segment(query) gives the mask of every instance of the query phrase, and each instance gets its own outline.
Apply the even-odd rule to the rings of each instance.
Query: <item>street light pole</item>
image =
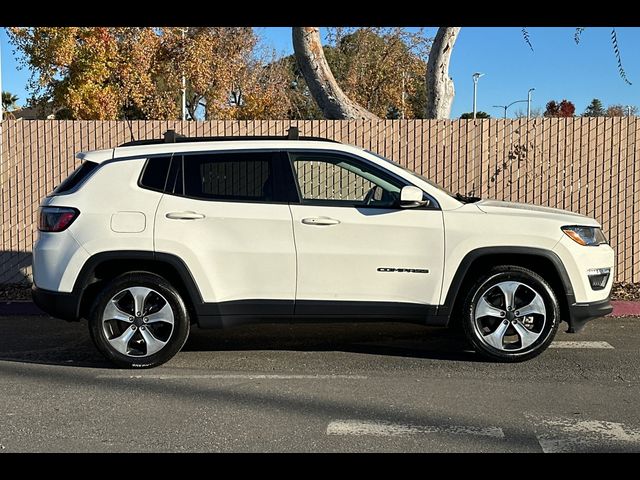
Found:
[[[530,119],[531,107],[531,97],[532,93],[535,89],[536,88],[531,88],[528,90],[528,94],[527,103],[528,103],[527,108],[527,119]]]
[[[477,87],[478,79],[485,74],[477,72],[472,75],[472,77],[474,86],[473,89],[473,119],[476,119],[476,114],[477,110],[476,106],[477,92]]]
[[[497,108],[503,108],[504,110],[504,117],[502,118],[506,119],[507,117],[507,110],[508,106],[504,105],[495,105],[492,107]]]
[[[515,101],[507,105],[493,105],[494,108],[503,108],[504,110],[504,119],[508,118],[507,117],[507,109],[511,106],[517,103],[523,103],[529,101],[527,100],[517,100],[519,101]]]

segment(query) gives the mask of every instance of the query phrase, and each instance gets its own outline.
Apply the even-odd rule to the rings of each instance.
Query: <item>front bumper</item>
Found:
[[[568,333],[577,333],[582,330],[587,322],[595,318],[602,317],[611,313],[613,308],[608,297],[605,300],[587,303],[574,303],[569,305],[569,328]]]
[[[79,296],[72,292],[70,293],[47,290],[39,288],[34,284],[32,287],[32,298],[35,304],[42,310],[54,317],[60,318],[69,321],[77,321],[79,318],[79,306],[80,300]]]

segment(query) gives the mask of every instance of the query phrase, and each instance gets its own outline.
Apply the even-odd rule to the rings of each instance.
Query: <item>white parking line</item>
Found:
[[[593,420],[578,420],[571,418],[537,418],[533,416],[528,416],[535,427],[537,439],[544,453],[555,453],[613,451],[631,451],[640,452],[640,429],[635,429],[625,424],[621,423]]]
[[[497,427],[484,427],[462,426],[447,425],[443,426],[400,424],[382,421],[340,420],[334,420],[327,425],[326,435],[377,436],[398,436],[435,433],[446,434],[468,435],[485,436],[497,438],[504,438],[504,434],[501,428]]]
[[[270,380],[309,379],[367,379],[367,376],[357,375],[297,375],[293,374],[289,375],[285,374],[192,374],[148,374],[144,375],[99,375],[95,378],[108,379],[158,379],[162,380],[183,379],[240,379],[251,380],[266,379]]]
[[[607,342],[603,341],[555,341],[550,344],[549,348],[556,348],[579,349],[615,349],[612,345]]]

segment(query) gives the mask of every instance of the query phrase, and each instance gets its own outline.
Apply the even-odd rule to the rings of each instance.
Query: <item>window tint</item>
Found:
[[[57,188],[55,188],[52,194],[61,194],[67,192],[71,190],[78,185],[85,179],[98,167],[97,163],[89,161],[84,161],[77,169],[72,172],[70,176],[65,179]]]
[[[140,182],[140,186],[154,190],[162,191],[164,190],[171,157],[167,156],[165,157],[153,157],[148,159],[144,168]]]
[[[375,168],[364,163],[348,157],[335,154],[317,153],[293,153],[291,157],[301,196],[304,203],[324,205],[349,206],[363,206],[383,208],[395,206],[399,202],[400,191],[403,185],[401,182],[386,175]]]
[[[248,152],[226,153],[183,155],[181,165],[174,161],[180,157],[174,157],[169,178],[173,180],[173,185],[168,187],[173,189],[173,193],[179,194],[183,191],[185,196],[196,198],[217,200],[256,201],[274,201],[273,152]],[[183,176],[183,186],[178,185]],[[181,175],[180,169],[184,169],[184,175]]]

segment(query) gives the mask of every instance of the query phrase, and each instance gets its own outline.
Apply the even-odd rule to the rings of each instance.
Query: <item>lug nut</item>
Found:
[[[142,316],[141,315],[141,312],[137,312],[136,315],[138,317]]]
[[[508,320],[504,320],[504,322],[503,322],[506,326],[507,324],[508,326],[509,322]]]
[[[512,324],[515,324],[513,325],[517,324],[517,321],[516,320],[512,320]]]
[[[520,316],[520,312],[519,311],[515,311],[515,315],[518,316]]]
[[[135,321],[134,320],[134,317],[131,317],[130,315],[129,320],[131,322]]]
[[[133,325],[130,327],[132,331],[134,331],[138,328],[134,325]]]
[[[143,320],[144,323],[147,323],[148,321],[148,317],[144,317]]]
[[[505,317],[505,312],[503,311],[501,311],[500,314],[501,317]]]
[[[146,329],[145,326],[141,326],[140,328],[141,330],[145,330]]]

